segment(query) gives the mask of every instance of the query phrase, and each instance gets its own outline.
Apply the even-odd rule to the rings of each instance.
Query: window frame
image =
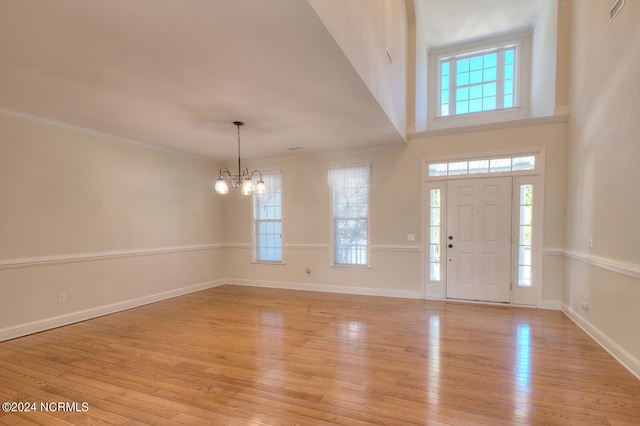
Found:
[[[522,100],[521,91],[522,84],[521,73],[522,39],[513,40],[493,43],[480,46],[471,47],[458,51],[442,53],[435,56],[436,78],[435,91],[434,118],[437,120],[472,116],[486,114],[491,114],[502,111],[516,111],[520,109]],[[455,108],[456,102],[456,87],[451,85],[458,61],[493,53],[494,51],[498,56],[496,62],[496,109],[462,113],[451,113],[451,108]],[[513,103],[511,107],[504,108],[504,52],[513,49],[514,53],[513,64],[515,68],[513,74],[514,85],[513,90]],[[441,68],[444,61],[451,61],[449,73],[450,78],[449,95],[449,103],[450,107],[449,114],[442,116],[442,79]]]
[[[473,179],[488,177],[511,176],[513,184],[512,213],[511,284],[511,305],[545,307],[542,299],[543,281],[542,283],[544,250],[543,243],[544,222],[545,168],[545,148],[539,148],[532,150],[519,150],[488,153],[466,154],[426,157],[422,157],[422,226],[423,236],[421,269],[424,298],[431,299],[446,300],[446,263],[440,262],[440,280],[431,280],[430,250],[430,241],[431,205],[430,190],[441,189],[440,203],[442,207],[440,221],[441,229],[446,229],[447,212],[446,207],[447,202],[446,181],[451,180]],[[507,158],[521,158],[534,156],[534,168],[527,170],[514,170],[495,173],[477,173],[457,175],[430,175],[430,165]],[[518,285],[519,248],[517,243],[520,237],[520,202],[519,193],[515,189],[530,183],[533,188],[531,258],[531,286]],[[446,244],[443,232],[440,232],[440,244]]]
[[[336,257],[338,250],[336,246],[338,240],[336,234],[337,231],[336,226],[336,220],[363,220],[363,218],[336,218],[335,213],[335,206],[336,190],[329,184],[330,195],[330,266],[340,268],[371,268],[371,182],[372,170],[370,161],[365,163],[341,164],[334,164],[329,166],[329,170],[339,168],[345,169],[353,167],[368,167],[367,206],[366,222],[367,242],[365,248],[366,263],[338,263]]]
[[[284,264],[284,252],[283,233],[284,229],[283,218],[283,177],[281,172],[278,169],[277,171],[263,172],[262,174],[264,179],[267,180],[269,175],[279,175],[280,182],[280,186],[276,192],[280,198],[279,209],[279,219],[261,219],[256,217],[257,212],[260,207],[261,200],[259,198],[260,194],[252,193],[252,211],[251,215],[252,219],[252,238],[253,242],[252,253],[252,259],[254,263],[275,264]],[[280,226],[280,245],[279,249],[280,253],[280,260],[271,260],[261,259],[260,254],[260,242],[259,229],[260,223],[265,223],[266,222],[279,222]]]

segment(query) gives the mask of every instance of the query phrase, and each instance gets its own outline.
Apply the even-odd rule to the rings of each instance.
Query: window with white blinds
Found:
[[[369,200],[370,166],[367,162],[366,164],[341,165],[334,165],[329,168],[328,175],[328,181],[332,192],[333,214],[333,264],[338,265],[353,265],[366,266],[369,262]]]

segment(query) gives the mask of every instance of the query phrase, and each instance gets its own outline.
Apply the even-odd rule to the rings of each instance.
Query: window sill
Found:
[[[358,265],[338,264],[329,264],[330,268],[342,269],[369,270],[373,269],[372,266],[368,265]]]

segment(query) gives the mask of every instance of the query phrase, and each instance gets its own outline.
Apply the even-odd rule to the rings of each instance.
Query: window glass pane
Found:
[[[531,282],[531,266],[519,266],[519,274],[518,285],[522,287],[531,287],[532,283]]]
[[[469,91],[469,95],[470,99],[477,99],[482,98],[483,94],[483,87],[480,85],[476,85],[478,86],[474,86],[470,87]]]
[[[520,192],[520,200],[521,205],[533,205],[533,186],[529,184],[530,185],[521,185]]]
[[[484,82],[488,82],[495,81],[496,79],[496,68],[486,68],[483,73],[483,80]]]
[[[482,109],[483,103],[482,99],[474,99],[469,102],[469,112],[471,113],[476,112],[480,112],[484,109]]]
[[[469,84],[469,73],[467,72],[463,73],[459,73],[457,74],[456,85],[459,86],[465,86]]]
[[[476,161],[470,161],[469,164],[469,173],[488,173],[489,171],[489,160],[478,160]]]
[[[467,170],[468,164],[465,160],[465,162],[461,162],[449,163],[449,175],[456,175],[467,174]]]
[[[511,171],[511,158],[504,158],[500,159],[491,159],[490,162],[490,173],[502,172],[506,172]]]
[[[530,205],[521,205],[520,208],[520,224],[523,225],[531,225],[532,223],[532,206]]]
[[[509,64],[513,64],[514,58],[514,50],[506,50],[504,54],[504,61],[505,65]]]
[[[470,70],[472,71],[481,70],[483,67],[483,57],[479,56],[471,58],[470,57],[469,63],[470,61]]]
[[[433,208],[437,208],[441,206],[440,203],[441,203],[440,196],[440,190],[436,189],[430,191],[430,206]]]
[[[368,239],[367,238],[367,219],[339,219],[335,221],[335,240],[336,244],[335,251],[335,264],[363,265],[367,264]]]
[[[449,76],[443,76],[442,78],[441,89],[445,90],[448,89],[449,89]]]
[[[531,245],[531,226],[527,225],[521,225],[520,228],[519,244],[522,245]]]
[[[470,84],[477,84],[482,82],[482,70],[477,70],[479,71],[472,71],[470,74]]]
[[[441,163],[439,164],[430,164],[429,167],[429,176],[446,176],[447,174],[447,163]]]
[[[430,226],[430,241],[433,242],[439,242],[440,240],[440,227],[438,226]]]
[[[531,246],[520,246],[519,249],[519,261],[520,265],[531,265]]]
[[[431,211],[430,212],[430,226],[440,226],[440,207],[433,207]]]
[[[463,60],[458,60],[456,63],[457,69],[457,73],[465,73],[469,71],[469,59],[461,59]]]
[[[441,116],[448,116],[449,114],[449,105],[447,104],[441,106]]]
[[[486,97],[492,97],[496,96],[496,84],[494,83],[488,83],[483,85],[483,95]]]
[[[448,76],[449,74],[449,69],[450,67],[449,62],[443,62],[441,66],[441,72],[442,76]]]
[[[468,100],[469,98],[469,88],[460,88],[456,90],[456,99],[457,101],[461,101]]]
[[[535,156],[528,156],[526,157],[519,157],[513,158],[513,171],[524,170],[535,170]]]
[[[463,101],[461,102],[456,102],[456,114],[464,114],[469,112],[468,105],[468,101]]]
[[[483,99],[483,109],[484,111],[497,109],[496,108],[496,97],[487,97]]]
[[[504,94],[507,95],[512,95],[513,93],[513,80],[505,80],[504,85]]]
[[[497,53],[493,53],[491,54],[484,55],[484,68],[489,68],[498,66],[497,65]]]
[[[505,108],[509,108],[513,107],[513,99],[512,95],[506,95],[504,96],[503,107]]]
[[[504,78],[507,79],[513,79],[513,65],[506,65],[504,71]]]

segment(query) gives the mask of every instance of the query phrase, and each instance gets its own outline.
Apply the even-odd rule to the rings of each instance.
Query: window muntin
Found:
[[[532,252],[533,218],[533,184],[523,184],[519,186],[519,231],[518,254],[518,287],[532,287]]]
[[[438,116],[442,117],[512,108],[517,106],[516,56],[517,52],[517,45],[509,45],[493,49],[442,58],[440,59],[438,76],[439,86],[438,94],[439,100]]]
[[[534,154],[529,156],[524,156],[500,158],[482,159],[467,161],[456,161],[445,163],[432,163],[428,165],[428,172],[430,177],[447,176],[455,176],[471,174],[494,173],[504,173],[518,171],[528,171],[535,170],[536,164],[535,165],[536,158]]]
[[[441,281],[441,208],[441,189],[431,189],[430,191],[429,238],[429,271],[430,281],[438,282]]]
[[[333,214],[333,233],[334,249],[333,264],[338,265],[350,265],[367,266],[369,261],[369,189],[370,169],[368,165],[342,166],[334,166],[329,169],[329,184],[332,190]]]
[[[263,174],[263,178],[267,187],[267,193],[263,194],[258,194],[254,192],[253,197],[254,241],[254,257],[257,262],[267,262],[282,263],[282,175],[278,172]]]

